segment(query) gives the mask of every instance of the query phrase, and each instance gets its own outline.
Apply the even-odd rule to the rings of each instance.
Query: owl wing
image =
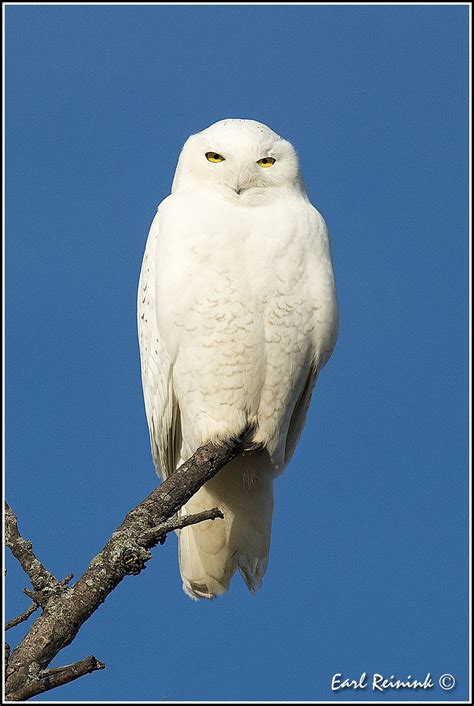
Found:
[[[305,373],[304,383],[293,410],[288,429],[285,448],[285,465],[291,459],[304,425],[313,390],[320,372],[331,355],[335,345],[338,329],[338,315],[334,281],[330,252],[328,231],[324,220],[319,212],[311,206],[315,231],[320,235],[318,249],[314,254],[318,266],[311,279],[314,288],[311,294],[311,299],[314,303],[313,320],[313,335],[310,362]]]
[[[146,245],[139,281],[137,307],[138,332],[141,362],[142,382],[152,455],[157,472],[165,478],[176,469],[179,459],[179,453],[181,446],[181,432],[179,407],[174,393],[172,379],[172,362],[158,328],[156,301],[156,272],[159,217],[157,213],[151,226]]]
[[[320,369],[314,362],[310,367],[302,390],[295,405],[290,422],[286,439],[285,452],[285,465],[288,464],[293,454],[305,423],[307,412],[311,399],[312,394],[318,375]]]

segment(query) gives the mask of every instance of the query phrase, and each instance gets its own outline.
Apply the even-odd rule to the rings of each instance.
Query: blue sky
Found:
[[[108,668],[47,694],[50,700],[351,699],[451,700],[467,698],[468,236],[467,90],[468,10],[466,6],[340,6],[11,6],[7,8],[6,53],[6,491],[25,536],[32,539],[39,556],[57,576],[80,575],[127,511],[156,486],[142,399],[135,319],[136,286],[147,233],[158,203],[168,194],[179,151],[187,136],[226,116],[259,119],[293,142],[299,154],[309,195],[329,224],[342,320],[336,351],[320,377],[300,446],[284,476],[278,480],[270,563],[262,591],[252,598],[238,577],[224,599],[194,604],[181,592],[174,536],[158,549],[142,576],[126,578],[53,664],[65,664],[94,653]],[[458,685],[449,693],[436,686],[428,692],[330,692],[334,673],[357,678],[363,671],[399,677],[454,674]],[[8,555],[7,618],[26,608],[26,578]],[[20,626],[9,634],[13,645],[24,631]]]

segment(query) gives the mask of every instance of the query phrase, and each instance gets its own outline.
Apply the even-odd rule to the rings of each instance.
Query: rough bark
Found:
[[[19,533],[14,514],[7,505],[6,526],[7,544],[30,577],[34,591],[28,593],[43,609],[42,615],[35,620],[26,636],[11,654],[6,669],[5,693],[8,700],[23,700],[105,666],[94,657],[89,657],[68,669],[46,670],[50,662],[61,650],[72,642],[83,624],[126,576],[139,574],[151,556],[149,549],[165,539],[166,533],[178,527],[194,522],[223,517],[217,507],[197,516],[171,520],[176,513],[195,493],[206,482],[239,453],[252,450],[242,437],[219,445],[209,443],[199,449],[145,499],[129,512],[101,551],[91,562],[85,573],[71,586],[66,585],[67,580],[59,581],[42,565],[33,553],[31,543],[23,539]]]

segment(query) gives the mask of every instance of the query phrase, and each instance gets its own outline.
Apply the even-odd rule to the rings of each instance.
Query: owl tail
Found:
[[[224,519],[208,520],[179,530],[179,561],[184,590],[192,599],[212,598],[227,591],[233,574],[239,569],[249,590],[253,592],[259,588],[267,567],[270,543],[273,503],[273,478],[272,469],[267,453],[262,451],[246,456],[241,456],[233,460],[191,498],[179,513],[189,515],[217,506],[224,513]]]

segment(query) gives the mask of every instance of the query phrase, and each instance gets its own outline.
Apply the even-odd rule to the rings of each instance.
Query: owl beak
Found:
[[[249,188],[249,186],[244,186],[241,182],[237,182],[237,183],[234,189],[234,190],[238,196]]]
[[[248,170],[242,169],[235,175],[234,190],[238,196],[250,188],[254,185],[253,180],[252,174]]]

